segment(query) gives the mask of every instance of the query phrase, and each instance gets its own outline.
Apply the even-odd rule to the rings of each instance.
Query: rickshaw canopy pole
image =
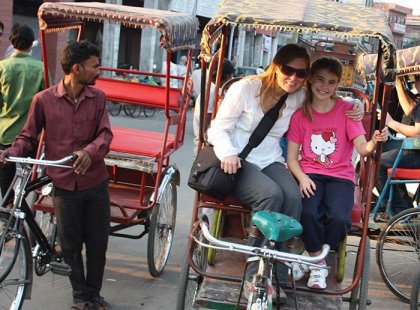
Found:
[[[64,30],[66,23],[73,23],[89,21],[119,23],[127,27],[138,28],[155,28],[161,33],[160,42],[160,46],[168,51],[172,52],[181,49],[194,48],[199,24],[197,18],[189,14],[147,8],[94,2],[62,3],[56,3],[46,2],[41,5],[38,11],[39,25],[41,31],[51,32]]]

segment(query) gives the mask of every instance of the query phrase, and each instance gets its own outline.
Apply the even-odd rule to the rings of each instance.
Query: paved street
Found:
[[[112,237],[110,238],[106,269],[102,294],[110,302],[112,310],[138,310],[175,309],[176,296],[180,270],[184,259],[184,255],[191,214],[193,198],[193,192],[186,184],[192,158],[192,113],[189,112],[184,146],[171,157],[171,162],[176,164],[181,172],[181,185],[178,189],[178,208],[175,237],[169,261],[163,274],[160,278],[155,279],[149,276],[146,259],[146,252],[147,236],[140,240],[134,240]],[[55,276],[50,273],[40,278],[35,276],[32,300],[26,301],[23,308],[27,310],[38,309],[69,309],[71,305],[71,289],[68,279],[60,276]],[[401,303],[388,291],[380,278],[374,257],[374,250],[371,250],[371,268],[369,296],[372,301],[371,309],[391,310],[400,309],[409,309],[408,305]],[[159,128],[163,123],[163,114],[158,114],[153,120],[147,119],[132,119],[128,117],[115,117],[111,120],[114,125],[136,127]],[[347,274],[351,274],[353,267],[350,263]],[[355,256],[351,252],[348,257]],[[345,309],[349,308],[346,303]]]

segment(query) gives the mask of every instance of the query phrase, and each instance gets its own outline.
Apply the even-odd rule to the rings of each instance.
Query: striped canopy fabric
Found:
[[[398,75],[405,75],[415,73],[420,73],[420,46],[417,46],[399,50],[396,53],[396,66],[395,73]],[[363,54],[358,56],[356,63],[356,70],[363,80],[370,81],[374,79],[376,71],[375,71],[377,60],[377,54]]]
[[[119,23],[125,26],[135,28],[145,28],[154,27],[161,33],[160,42],[161,47],[169,51],[172,51],[194,47],[199,24],[197,18],[189,14],[138,7],[134,7],[122,5],[93,2],[63,3],[52,3],[46,2],[41,5],[38,11],[38,16],[40,29],[44,31],[59,31],[70,27],[72,23],[88,21]]]
[[[323,33],[340,37],[374,37],[379,39],[382,45],[386,61],[394,56],[394,41],[387,17],[383,12],[377,9],[356,5],[339,3],[329,0],[226,0],[220,3],[219,9],[214,17],[204,29],[201,44],[202,56],[209,60],[211,56],[210,42],[221,25],[235,25],[247,29],[255,29],[270,30],[277,32],[295,31],[301,33]]]

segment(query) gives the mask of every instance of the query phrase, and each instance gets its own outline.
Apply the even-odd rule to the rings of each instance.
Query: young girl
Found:
[[[301,222],[304,228],[302,238],[309,255],[314,256],[319,255],[323,244],[328,244],[334,250],[344,238],[351,226],[351,213],[354,197],[354,168],[351,162],[351,158],[354,146],[360,155],[365,156],[374,151],[378,141],[387,141],[387,128],[381,132],[375,131],[371,141],[366,142],[364,130],[361,121],[355,121],[345,116],[345,112],[352,107],[337,97],[335,93],[342,74],[342,68],[339,60],[329,57],[323,57],[318,59],[312,64],[308,78],[307,97],[302,108],[296,111],[292,117],[288,134],[288,148],[287,161],[288,167],[298,181],[303,201],[303,208],[301,216]],[[311,274],[307,285],[312,288],[325,289],[328,270],[320,268],[311,268]],[[326,266],[325,259],[317,264]],[[301,160],[298,160],[300,149]]]

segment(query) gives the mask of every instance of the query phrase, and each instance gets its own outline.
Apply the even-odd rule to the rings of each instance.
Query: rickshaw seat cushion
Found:
[[[301,224],[296,220],[286,215],[277,212],[267,211],[257,211],[252,217],[252,222],[268,240],[278,242],[283,242],[298,236],[302,233],[303,229]]]
[[[105,93],[108,100],[131,104],[142,105],[158,108],[165,108],[165,87],[157,85],[151,85],[142,83],[104,78],[98,78],[94,86],[100,89]],[[169,92],[169,108],[173,110],[179,110],[180,104],[181,90],[171,88]]]
[[[158,158],[162,150],[162,142],[164,137],[164,133],[147,131],[130,128],[125,128],[112,126],[113,138],[110,148],[111,151],[144,156]],[[169,133],[166,143],[166,149],[168,150],[174,147],[175,136]]]
[[[393,177],[393,179],[397,179],[402,180],[406,179],[407,180],[420,180],[420,169],[406,168],[396,168]],[[391,174],[392,168],[390,168],[387,170],[388,176]]]

